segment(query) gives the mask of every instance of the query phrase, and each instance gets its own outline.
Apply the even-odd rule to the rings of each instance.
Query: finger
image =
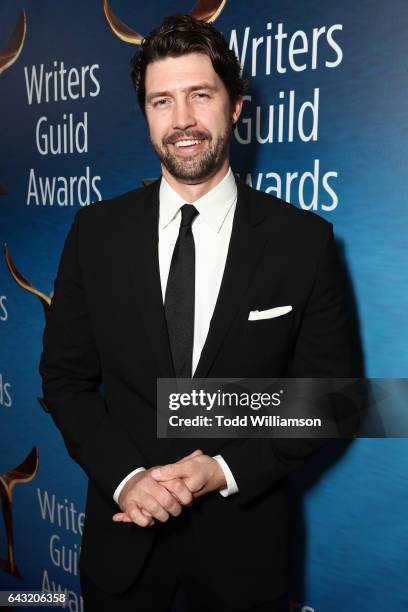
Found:
[[[153,518],[155,518],[161,522],[166,522],[169,518],[169,514],[163,507],[157,499],[148,493],[144,492],[143,500],[141,504],[143,508],[147,510]],[[142,515],[146,520],[147,518],[143,514]]]
[[[190,506],[193,501],[193,497],[191,492],[188,487],[182,479],[169,480],[171,481],[163,482],[162,484],[183,506]]]
[[[198,495],[195,495],[200,492],[204,487],[205,486],[205,482],[200,474],[195,474],[190,477],[185,479],[184,482],[187,487],[192,494],[194,498]]]
[[[182,511],[182,506],[176,496],[175,496],[163,485],[158,483],[154,483],[154,488],[151,489],[151,494],[170,515],[175,516],[179,516]]]
[[[112,520],[116,522],[132,522],[130,518],[128,517],[126,513],[121,512],[114,515],[113,514]]]
[[[141,527],[146,527],[152,525],[152,519],[144,515],[141,510],[137,503],[133,502],[129,502],[125,510],[128,517],[135,523]]]
[[[151,476],[157,481],[166,481],[177,478],[185,478],[189,476],[191,471],[191,460],[187,460],[179,463],[169,464],[156,468],[151,472]]]
[[[128,522],[132,522],[131,520],[126,513],[127,512],[119,512],[115,514],[114,514],[112,518],[115,521]],[[142,512],[146,517],[151,518],[151,514],[144,509],[140,508]]]

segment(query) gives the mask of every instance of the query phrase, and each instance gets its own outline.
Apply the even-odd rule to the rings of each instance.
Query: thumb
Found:
[[[155,468],[151,473],[152,478],[157,481],[166,481],[171,480],[177,478],[181,478],[188,477],[190,473],[189,465],[186,460],[185,462],[183,461],[176,463],[166,465],[159,468]]]

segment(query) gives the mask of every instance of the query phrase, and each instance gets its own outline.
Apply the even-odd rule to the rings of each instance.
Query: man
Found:
[[[158,377],[318,377],[349,377],[352,371],[347,321],[331,225],[318,217],[252,189],[233,176],[228,159],[229,142],[242,108],[243,83],[237,59],[215,27],[181,15],[169,18],[145,39],[134,61],[132,75],[154,149],[161,161],[162,177],[151,185],[78,212],[64,247],[44,337],[44,348],[40,365],[45,400],[73,458],[82,466],[89,478],[85,524],[81,554],[81,582],[87,610],[168,610],[179,584],[188,598],[191,611],[280,611],[287,592],[289,522],[285,483],[287,475],[315,452],[319,442],[305,439],[220,440],[156,439],[156,381]],[[270,309],[288,305],[282,316],[267,316]],[[249,312],[266,311],[265,318],[250,318]]]

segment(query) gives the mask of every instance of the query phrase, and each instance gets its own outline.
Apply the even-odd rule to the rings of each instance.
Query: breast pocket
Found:
[[[260,377],[268,377],[280,375],[289,365],[293,350],[295,321],[294,320],[293,311],[278,317],[254,320],[248,320],[249,313],[247,310],[236,327],[236,334],[233,345],[233,359],[239,359],[241,367],[240,372],[245,372],[245,376]]]
[[[249,312],[248,320],[251,321],[268,320],[266,319],[278,318],[287,315],[293,311],[292,305],[287,305],[283,306],[279,306],[267,309],[259,310],[254,310]]]
[[[249,319],[243,322],[243,337],[244,341],[251,350],[261,351],[265,354],[277,353],[286,348],[291,341],[293,333],[294,319],[293,310],[288,313],[273,317],[265,318]]]

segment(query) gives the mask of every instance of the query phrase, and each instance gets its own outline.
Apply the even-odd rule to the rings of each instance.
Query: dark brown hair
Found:
[[[132,69],[131,74],[132,81],[136,91],[141,110],[145,115],[145,75],[148,64],[167,57],[178,57],[190,53],[204,53],[210,58],[214,69],[224,83],[232,102],[241,96],[246,88],[247,82],[241,75],[240,66],[234,52],[230,50],[224,37],[212,24],[197,20],[189,15],[176,14],[165,19],[162,25],[152,31],[142,42],[139,52],[135,54],[131,62]]]

